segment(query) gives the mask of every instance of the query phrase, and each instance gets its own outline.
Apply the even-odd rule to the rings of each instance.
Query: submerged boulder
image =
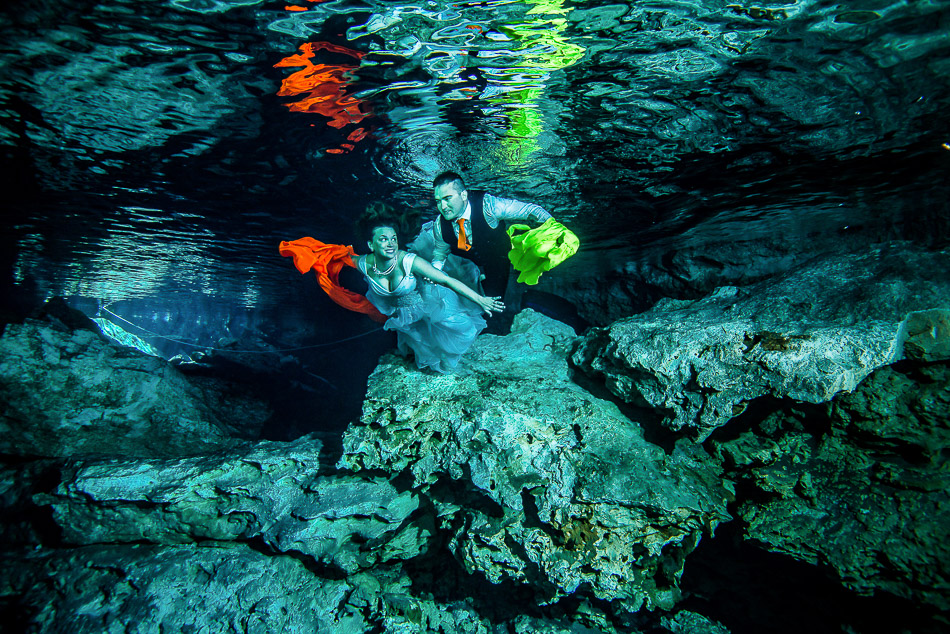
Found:
[[[5,625],[18,631],[54,631],[96,634],[103,632],[315,632],[330,634],[351,634],[363,632],[469,632],[487,634],[496,630],[470,606],[460,602],[446,604],[412,595],[412,580],[397,564],[343,577],[317,575],[306,560],[289,556],[276,557],[251,543],[215,541],[172,545],[138,544],[103,544],[71,549],[50,549],[9,553],[0,561],[0,577],[9,580],[0,591],[0,601],[17,609],[10,610]],[[580,632],[566,626],[549,632]],[[519,628],[519,634],[529,634],[537,630]]]
[[[0,341],[0,452],[13,455],[57,457],[90,454],[108,454],[147,457],[192,455],[234,445],[234,437],[255,437],[270,413],[264,404],[229,391],[224,383],[191,381],[164,360],[111,342],[94,330],[69,326],[61,321],[28,319],[23,324],[8,324]]]
[[[950,364],[938,363],[920,366],[913,364],[878,369],[851,394],[843,395],[823,407],[779,409],[732,438],[712,439],[709,444],[743,494],[736,506],[748,539],[768,550],[832,570],[845,586],[862,595],[889,594],[943,611],[950,610],[950,545],[946,540],[950,517],[950,474],[947,470],[946,448],[950,445]]]
[[[407,520],[418,507],[418,501],[412,493],[399,493],[388,481],[377,478],[321,476],[321,442],[305,438],[293,443],[263,442],[231,454],[160,460],[87,460],[64,469],[61,485],[36,500],[50,507],[65,543],[79,545],[140,542],[174,544],[206,541],[254,541],[275,552],[290,553],[349,574],[389,559],[409,559],[425,548],[427,530]]]
[[[646,312],[588,332],[571,360],[590,375],[603,378],[609,390],[628,402],[663,411],[665,425],[674,430],[687,432],[701,440],[743,412],[750,401],[763,396],[792,399],[799,402],[822,403],[852,390],[874,370],[908,356],[922,355],[931,360],[942,357],[950,339],[945,308],[950,292],[950,253],[915,254],[917,264],[928,266],[926,277],[908,270],[895,251],[881,247],[875,253],[826,259],[801,268],[792,274],[745,288],[723,287],[701,300],[664,300]]]
[[[494,583],[511,582],[530,585],[541,602],[549,602],[581,590],[599,599],[619,600],[630,610],[672,606],[678,597],[677,582],[688,554],[720,523],[729,519],[725,504],[729,496],[714,470],[682,448],[667,456],[660,447],[646,441],[638,424],[625,416],[613,403],[599,399],[572,382],[567,357],[576,337],[571,328],[526,309],[516,317],[510,336],[481,336],[463,360],[463,370],[456,374],[420,373],[407,360],[386,356],[370,379],[361,423],[352,425],[346,433],[340,466],[357,472],[378,471],[409,478],[413,489],[430,499],[437,512],[440,530],[448,534],[449,547],[465,569]]]
[[[57,464],[46,459],[43,469],[0,472],[3,510],[27,511],[33,530],[6,531],[0,573],[0,602],[16,619],[22,630],[93,632],[110,631],[313,631],[346,634],[382,627],[387,631],[419,631],[418,627],[456,631],[490,631],[472,607],[462,604],[447,605],[412,595],[412,581],[401,564],[427,550],[432,518],[419,511],[419,497],[379,477],[333,474],[320,440],[305,437],[293,443],[261,442],[225,452],[173,459],[124,459],[94,458]]]

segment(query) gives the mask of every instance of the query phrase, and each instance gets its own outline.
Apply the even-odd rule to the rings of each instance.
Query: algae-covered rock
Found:
[[[875,372],[851,394],[843,395],[827,405],[825,414],[817,410],[773,413],[757,426],[728,441],[712,441],[730,476],[746,493],[737,505],[748,538],[769,550],[833,570],[845,586],[863,595],[885,593],[944,610],[950,609],[950,546],[946,540],[950,517],[950,474],[947,470],[946,446],[950,446],[950,367],[943,363],[900,370],[888,366]]]
[[[280,553],[292,553],[351,574],[389,559],[409,559],[424,550],[429,532],[425,526],[408,520],[418,507],[418,498],[410,492],[399,492],[383,478],[321,475],[320,441],[303,439],[294,443],[259,443],[242,452],[223,455],[148,461],[93,460],[77,463],[64,471],[62,483],[49,494],[37,496],[37,501],[50,506],[67,544],[136,543],[178,544],[205,541],[256,541]]]
[[[532,585],[543,600],[553,600],[584,588],[599,599],[621,599],[634,609],[672,606],[677,597],[676,585],[687,555],[728,516],[725,507],[727,494],[713,471],[681,450],[668,457],[658,446],[646,442],[638,425],[622,414],[614,404],[597,398],[572,382],[566,357],[576,337],[567,326],[526,310],[517,316],[510,336],[482,336],[466,356],[462,373],[448,375],[420,373],[404,360],[386,356],[371,377],[361,423],[346,431],[341,466],[357,471],[378,470],[411,476],[412,486],[430,498],[439,511],[442,529],[450,533],[450,547],[466,569],[496,583],[511,581]]]
[[[931,361],[946,358],[950,337],[946,305],[950,290],[950,256],[941,252],[917,257],[929,267],[924,279],[915,271],[904,269],[888,244],[866,255],[828,258],[806,264],[784,276],[741,289],[724,286],[701,300],[663,300],[646,312],[588,332],[572,359],[576,365],[593,376],[602,378],[612,393],[632,403],[661,410],[665,426],[703,439],[743,411],[751,400],[765,396],[819,404],[852,390],[874,370],[906,357]]]
[[[910,359],[928,362],[945,360],[950,359],[950,310],[944,309],[936,309],[924,311],[916,311],[909,314],[902,325],[903,344],[905,356]]]
[[[722,624],[712,620],[700,614],[686,610],[681,610],[673,615],[662,617],[661,622],[665,629],[674,634],[730,634],[730,630]]]
[[[681,303],[665,302],[648,313],[620,321],[589,333],[572,360],[594,376],[604,376],[609,390],[633,404],[657,408],[665,413],[664,423],[672,429],[689,431],[701,440],[742,412],[749,401],[765,395],[785,396],[799,401],[817,403],[828,401],[838,393],[850,391],[874,369],[897,360],[900,354],[899,324],[880,321],[843,325],[800,318],[779,323],[764,316],[755,316],[742,311],[737,289],[720,289],[719,293],[702,301]]]
[[[238,542],[206,542],[202,544],[155,545],[151,544],[95,545],[78,548],[8,553],[0,561],[0,578],[7,580],[0,588],[0,602],[17,605],[4,624],[22,631],[59,631],[80,634],[98,634],[102,632],[315,632],[330,634],[350,634],[375,631],[406,633],[436,631],[484,634],[494,631],[489,623],[464,603],[445,604],[412,595],[412,580],[397,566],[381,567],[340,578],[317,575],[304,559],[286,556],[276,557],[251,544]]]
[[[110,342],[94,331],[81,328],[71,329],[30,319],[24,323],[7,325],[0,342],[0,451],[7,454],[57,457],[90,454],[113,454],[127,456],[172,456],[193,455],[235,445],[234,436],[255,436],[270,413],[263,404],[235,394],[225,398],[223,392],[212,385],[198,386],[165,361]]]

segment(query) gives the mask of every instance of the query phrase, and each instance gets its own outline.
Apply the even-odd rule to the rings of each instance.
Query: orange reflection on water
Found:
[[[288,5],[283,8],[288,11],[294,11],[298,12],[302,11],[306,11],[310,8],[299,6],[292,5]],[[323,0],[305,0],[309,2],[314,4],[325,1]]]
[[[325,50],[350,56],[358,60],[365,56],[362,52],[326,42],[310,42],[300,46],[300,53],[286,57],[273,66],[278,67],[302,68],[283,80],[277,96],[291,96],[300,98],[285,105],[293,112],[300,112],[320,114],[329,118],[327,125],[339,129],[351,124],[358,123],[370,115],[369,106],[363,101],[347,95],[345,89],[351,78],[350,72],[358,66],[322,64],[315,64],[311,61],[317,50]],[[343,147],[350,146],[345,151],[352,148],[352,144],[343,144]]]
[[[365,128],[357,128],[348,135],[347,139],[355,143],[358,142],[367,136],[368,132]]]

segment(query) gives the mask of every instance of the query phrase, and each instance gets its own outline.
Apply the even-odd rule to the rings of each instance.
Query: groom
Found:
[[[471,260],[481,269],[483,276],[483,293],[488,296],[505,296],[511,266],[508,256],[511,245],[506,230],[508,222],[528,222],[535,226],[543,223],[552,216],[538,205],[497,197],[483,191],[467,189],[461,176],[453,172],[445,172],[433,179],[433,192],[440,218],[424,225],[416,244],[432,242],[432,265],[441,269],[449,253]]]

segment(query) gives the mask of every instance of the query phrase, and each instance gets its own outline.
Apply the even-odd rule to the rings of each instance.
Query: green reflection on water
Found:
[[[586,49],[569,41],[564,34],[569,22],[564,16],[570,10],[563,7],[563,0],[538,0],[527,2],[532,6],[525,14],[536,18],[494,26],[511,39],[521,43],[522,63],[514,68],[537,80],[533,86],[508,91],[487,101],[506,108],[510,125],[503,141],[503,155],[512,166],[522,165],[538,148],[537,137],[545,130],[540,105],[544,92],[545,83],[552,72],[566,68],[578,62],[584,57]]]

